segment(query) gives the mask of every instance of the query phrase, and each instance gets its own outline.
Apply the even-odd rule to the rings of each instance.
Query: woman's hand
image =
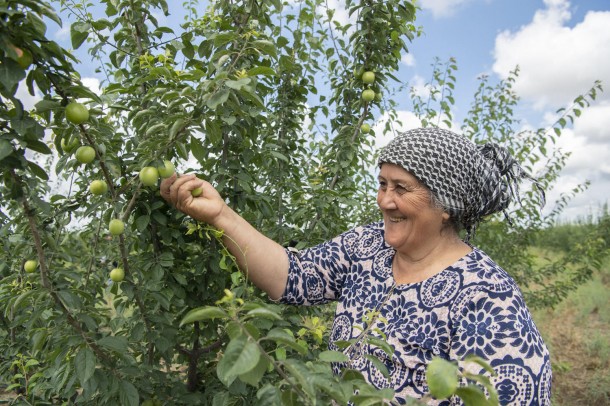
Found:
[[[288,274],[289,260],[284,248],[259,232],[250,224],[229,207],[211,184],[198,178],[192,174],[178,176],[175,174],[161,182],[160,191],[163,198],[178,209],[196,220],[205,222],[223,231],[223,240],[226,246],[235,257],[240,268],[255,285],[268,293],[270,298],[275,299],[279,298],[285,290]],[[191,192],[200,187],[204,191],[195,198]]]
[[[226,205],[223,199],[210,183],[198,178],[193,174],[189,174],[178,176],[175,174],[170,177],[165,179],[161,183],[160,188],[161,196],[179,210],[197,220],[202,221],[215,226]],[[202,187],[203,192],[195,198],[192,194],[192,190]]]

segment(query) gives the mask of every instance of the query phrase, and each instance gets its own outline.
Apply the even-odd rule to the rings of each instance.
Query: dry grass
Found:
[[[558,406],[588,405],[597,406],[610,405],[610,267],[607,263],[603,271],[571,294],[568,298],[554,309],[544,309],[534,312],[534,318],[550,350],[553,368],[553,405]]]

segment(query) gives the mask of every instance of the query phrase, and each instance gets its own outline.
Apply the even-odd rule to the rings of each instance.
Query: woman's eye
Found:
[[[379,182],[379,189],[385,190],[386,186],[387,188],[386,182],[380,181]]]
[[[403,194],[407,192],[408,191],[404,186],[398,185],[395,188],[396,192],[399,194]]]

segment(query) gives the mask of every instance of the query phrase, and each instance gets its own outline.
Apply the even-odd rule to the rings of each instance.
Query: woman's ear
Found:
[[[448,222],[450,218],[450,214],[445,211],[445,213],[444,211],[442,215],[443,223],[444,223]]]

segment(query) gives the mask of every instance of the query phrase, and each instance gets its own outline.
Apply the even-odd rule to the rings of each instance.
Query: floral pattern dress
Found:
[[[395,250],[384,242],[383,222],[356,228],[317,246],[299,251],[287,248],[290,264],[287,287],[280,301],[287,304],[314,305],[337,300],[336,312],[330,339],[330,348],[337,350],[336,342],[354,340],[367,326],[364,320],[375,310],[380,314],[369,327],[368,336],[379,337],[381,331],[395,350],[390,356],[380,348],[364,340],[348,348],[351,367],[359,370],[369,382],[379,388],[392,387],[395,391],[395,400],[402,404],[409,398],[420,398],[428,393],[425,375],[426,364],[435,356],[457,361],[459,365],[477,373],[485,373],[480,367],[474,368],[459,361],[470,353],[485,358],[497,374],[489,377],[497,390],[501,405],[550,405],[551,373],[549,353],[514,280],[488,256],[477,248],[433,277],[418,283],[395,285],[392,272],[392,262]],[[375,355],[389,370],[389,379],[376,368],[363,354]],[[431,400],[430,405],[460,405],[460,399],[455,397],[445,401]],[[335,365],[335,372],[339,372],[342,365]]]

